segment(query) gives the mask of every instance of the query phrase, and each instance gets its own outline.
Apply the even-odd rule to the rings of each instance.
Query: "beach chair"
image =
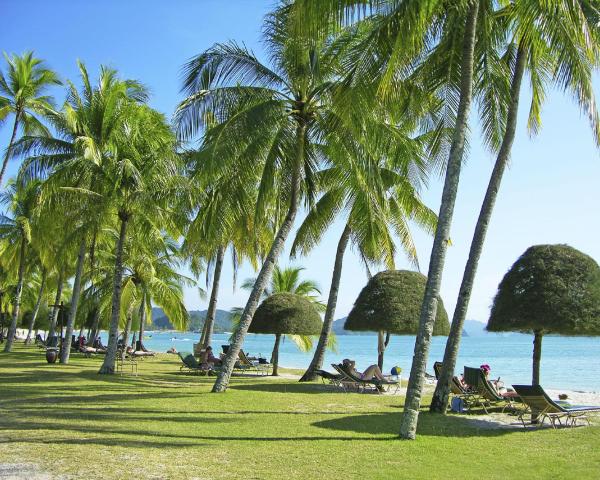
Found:
[[[474,389],[468,388],[464,385],[457,376],[453,376],[451,380],[450,388],[451,394],[462,399],[465,405],[468,409],[473,404],[477,403],[478,399],[477,400],[478,394]],[[434,371],[436,380],[440,380],[439,379],[443,365],[443,362],[435,362],[433,366]]]
[[[237,370],[245,372],[249,371],[254,372],[258,375],[268,375],[271,367],[273,366],[269,363],[261,363],[257,360],[251,360],[243,350],[239,350],[238,359],[234,366],[234,370]]]
[[[351,382],[355,383],[359,392],[374,391],[378,393],[383,393],[390,390],[393,387],[395,387],[394,393],[396,393],[401,386],[400,381],[390,380],[381,380],[374,378],[368,380],[358,377],[344,367],[342,363],[334,367],[339,373],[343,375]]]
[[[180,367],[180,371],[186,370],[193,373],[203,374],[208,375],[212,368],[207,368],[199,363],[191,352],[177,352],[183,364]]]
[[[494,406],[502,406],[502,414],[507,408],[515,412],[519,410],[514,403],[519,401],[519,397],[517,393],[513,391],[509,391],[502,393],[498,392],[491,381],[487,379],[484,371],[480,368],[468,367],[464,366],[464,381],[474,390],[476,395],[474,403],[483,407],[485,412],[489,413],[487,409]]]
[[[329,382],[328,383],[338,387],[342,387],[341,382],[344,376],[340,374],[334,374],[327,371],[320,369],[315,370],[315,374],[320,377],[323,383]]]
[[[558,426],[572,427],[576,425],[578,420],[584,420],[590,425],[589,415],[600,413],[600,406],[571,405],[567,402],[555,401],[550,398],[541,386],[537,385],[513,385],[514,389],[519,396],[522,402],[529,406],[534,415],[538,416],[540,426],[542,426],[546,418],[554,429]],[[518,417],[525,428],[527,426],[524,418],[529,412],[523,412]]]

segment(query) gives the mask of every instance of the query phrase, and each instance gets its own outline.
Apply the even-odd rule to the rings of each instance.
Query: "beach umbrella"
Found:
[[[378,364],[382,369],[384,352],[389,340],[390,334],[407,335],[414,335],[418,332],[420,311],[424,295],[427,277],[419,272],[404,270],[387,270],[374,275],[362,290],[345,322],[344,329],[355,331],[373,331],[379,333],[378,350]],[[442,300],[438,297],[436,320],[433,329],[433,335],[448,335],[450,329],[447,312],[444,307]]]
[[[273,375],[278,375],[278,353],[281,336],[286,334],[297,335],[317,335],[321,332],[322,326],[321,318],[313,303],[308,299],[298,295],[284,292],[271,295],[260,304],[255,313],[248,331],[249,333],[268,334],[275,334],[275,342],[272,355]]]
[[[536,245],[527,249],[506,274],[499,285],[493,304],[487,326],[488,331],[534,333],[533,352],[532,385],[539,385],[542,338],[544,334],[592,336],[600,335],[600,267],[591,257],[567,245]]]

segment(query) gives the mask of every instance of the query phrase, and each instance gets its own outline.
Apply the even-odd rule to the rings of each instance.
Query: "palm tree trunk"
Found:
[[[326,349],[334,319],[341,277],[344,255],[351,233],[350,225],[346,225],[338,243],[334,265],[330,290],[321,333],[319,339],[313,358],[308,368],[300,380],[301,382],[308,381],[314,381],[316,377],[315,371],[322,368]]]
[[[37,316],[38,315],[42,300],[46,281],[47,272],[44,267],[42,270],[42,275],[40,287],[37,300],[34,309],[29,326],[27,337],[25,341],[25,345],[31,343],[31,337]]]
[[[56,326],[59,310],[59,305],[62,297],[63,281],[63,269],[59,270],[57,289],[54,304],[50,313],[49,331],[47,339],[55,336]]]
[[[94,312],[94,315],[92,323],[91,333],[89,336],[88,340],[88,344],[93,347],[95,343],[95,341],[98,336],[98,330],[100,318],[100,309],[97,307]]]
[[[210,345],[213,332],[216,313],[218,292],[225,251],[225,247],[220,246],[218,250],[213,277],[212,288],[207,315],[205,321],[205,332],[204,341],[202,344],[202,348],[206,349]]]
[[[453,377],[465,319],[479,262],[492,213],[499,190],[503,174],[508,163],[516,130],[520,90],[526,64],[526,53],[523,46],[519,45],[511,87],[511,100],[507,116],[506,128],[500,149],[490,179],[477,222],[455,308],[450,331],[447,341],[443,361],[443,365],[432,400],[430,412],[445,413],[448,407],[450,391],[450,384]]]
[[[378,362],[377,364],[380,370],[383,372],[384,354],[390,340],[390,332],[378,331]]]
[[[140,325],[139,332],[139,340],[141,349],[143,349],[143,337],[145,328],[146,318],[146,312],[145,303],[146,297],[145,292],[142,296],[142,300],[140,305],[139,316]]]
[[[424,378],[434,321],[436,315],[437,303],[450,231],[455,201],[458,187],[468,123],[468,119],[472,95],[474,52],[479,0],[474,0],[471,4],[466,20],[461,65],[460,101],[450,151],[438,220],[430,259],[428,277],[419,322],[419,328],[417,336],[400,429],[400,437],[404,439],[415,439]]]
[[[12,149],[16,136],[18,129],[19,121],[21,114],[20,109],[15,114],[15,118],[12,133],[5,155],[0,173],[0,188],[2,183],[10,156]]]
[[[271,362],[273,366],[272,372],[272,376],[278,376],[278,366],[279,348],[282,334],[276,334],[275,337],[275,341],[273,349],[271,358]]]
[[[236,362],[246,334],[261,297],[267,285],[271,278],[275,263],[280,255],[293,224],[297,213],[301,187],[301,178],[304,156],[305,140],[307,125],[301,120],[296,129],[296,156],[292,173],[290,197],[290,202],[286,216],[277,233],[252,289],[229,349],[223,361],[222,368],[213,387],[212,392],[223,392],[227,389],[233,368]]]
[[[86,247],[86,242],[84,237],[81,241],[77,259],[76,270],[69,314],[66,327],[65,338],[62,343],[61,350],[60,363],[67,364],[69,360],[70,354],[72,335],[77,313],[81,289],[81,283],[85,261]]]
[[[115,363],[117,351],[118,333],[121,305],[122,282],[123,268],[123,254],[126,235],[127,224],[129,219],[128,215],[121,212],[119,215],[121,222],[119,238],[116,247],[116,253],[113,284],[113,291],[111,311],[111,320],[110,324],[107,351],[104,358],[104,361],[99,371],[100,374],[114,374],[115,368]]]
[[[122,358],[124,359],[127,352],[129,334],[131,330],[132,323],[133,317],[133,305],[128,308],[127,313],[127,319],[125,327],[123,333],[123,349],[121,353]]]
[[[8,332],[7,341],[4,352],[11,352],[12,347],[16,333],[17,323],[20,311],[21,299],[24,279],[25,261],[26,239],[24,233],[22,232],[21,248],[18,271],[18,281],[15,294],[12,319]]]

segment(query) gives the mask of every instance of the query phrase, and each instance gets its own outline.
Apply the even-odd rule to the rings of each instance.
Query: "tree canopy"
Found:
[[[567,245],[536,245],[527,249],[506,274],[499,285],[493,304],[487,327],[488,331],[517,331],[522,332],[541,331],[569,335],[600,335],[600,268],[593,258]]]
[[[321,330],[321,319],[314,305],[310,300],[299,295],[283,292],[274,294],[263,301],[257,309],[254,315],[248,331],[251,333],[275,334],[318,335]]]
[[[427,277],[419,272],[404,270],[388,270],[379,273],[372,277],[360,293],[344,325],[345,330],[366,331],[384,331],[396,334],[416,334],[419,326],[419,314],[424,294]],[[433,331],[433,335],[447,335],[449,331],[448,316],[441,299],[438,297],[437,315]]]

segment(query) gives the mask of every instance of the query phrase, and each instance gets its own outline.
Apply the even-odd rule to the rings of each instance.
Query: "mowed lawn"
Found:
[[[516,430],[476,428],[468,415],[421,415],[417,441],[401,441],[396,436],[402,410],[403,396],[340,393],[320,384],[300,384],[291,380],[235,376],[226,394],[210,394],[213,379],[180,373],[178,357],[165,354],[139,363],[139,376],[98,376],[100,359],[74,355],[69,366],[47,364],[40,350],[18,345],[14,353],[0,355],[0,464],[31,464],[53,478],[119,479],[126,478],[292,479],[393,478],[430,479],[445,478],[501,479],[512,478],[600,478],[600,426],[555,430]]]

